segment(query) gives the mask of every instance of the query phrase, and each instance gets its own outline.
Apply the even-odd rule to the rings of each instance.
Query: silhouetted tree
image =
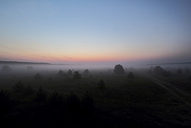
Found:
[[[76,79],[80,79],[81,78],[81,74],[77,71],[75,71],[73,75],[74,78]]]
[[[122,65],[118,64],[117,66],[116,64],[114,70],[115,74],[124,74],[125,73],[124,69]]]
[[[162,75],[164,70],[159,66],[156,66],[153,70],[154,73],[158,75]]]
[[[131,71],[128,75],[129,80],[130,79],[134,79],[134,75]]]
[[[93,113],[94,111],[95,105],[94,101],[93,96],[90,92],[89,94],[87,90],[87,94],[86,92],[83,97],[81,103],[82,101],[82,110],[83,114],[87,114],[88,115]]]
[[[79,114],[81,105],[80,100],[77,95],[72,92],[70,93],[72,94],[67,95],[65,105],[67,113],[68,111],[70,115],[71,114],[76,114],[74,115]]]
[[[64,74],[65,73],[61,70],[59,70],[58,74],[59,76],[63,76]]]
[[[182,70],[180,68],[177,70],[177,74],[182,74]]]
[[[14,86],[13,85],[13,90],[16,92],[24,92],[24,94],[33,94],[34,92],[33,88],[29,85],[25,86],[24,85],[21,81],[21,80],[17,82],[16,82]]]
[[[87,69],[85,69],[83,73],[84,76],[88,76],[89,74],[89,70]]]
[[[58,91],[55,90],[54,93],[53,91],[49,98],[49,100],[48,100],[50,105],[53,106],[57,106],[55,107],[62,106],[64,102],[64,98],[63,94],[58,92]]]
[[[41,79],[41,75],[38,73],[34,76],[36,80],[40,80]]]
[[[10,110],[12,106],[11,99],[10,101],[9,94],[8,95],[7,91],[4,91],[3,88],[0,92],[0,120],[2,115],[3,116],[7,114],[8,114],[8,113]]]
[[[106,87],[105,86],[105,82],[101,79],[98,84],[98,88],[101,89],[105,89]]]
[[[67,73],[68,76],[71,77],[72,77],[73,73],[72,74],[72,70],[69,69]]]
[[[38,102],[42,102],[46,101],[47,97],[47,94],[44,89],[40,86],[36,94],[36,96],[34,100]]]
[[[13,87],[13,90],[16,92],[23,92],[25,89],[25,87],[21,81],[21,80],[16,83],[15,84]]]
[[[27,85],[26,87],[25,85],[24,93],[28,95],[32,94],[36,91],[29,85]]]

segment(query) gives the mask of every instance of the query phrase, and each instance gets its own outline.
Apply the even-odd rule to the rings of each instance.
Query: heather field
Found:
[[[116,74],[111,70],[102,69],[98,70],[88,70],[88,73],[84,73],[82,70],[78,71],[78,75],[74,76],[75,69],[71,75],[67,74],[68,70],[34,70],[26,72],[14,72],[12,71],[4,73],[1,72],[0,85],[1,83],[0,101],[1,109],[0,121],[8,126],[21,127],[136,127],[134,126],[143,127],[162,127],[166,128],[171,127],[190,127],[191,125],[190,86],[190,80],[182,76],[175,75],[172,77],[165,77],[154,74],[149,74],[147,70],[131,70],[134,76],[130,78],[128,69],[124,74]],[[175,88],[180,90],[185,93],[183,94],[173,88]],[[163,84],[166,88],[165,88],[159,84]]]

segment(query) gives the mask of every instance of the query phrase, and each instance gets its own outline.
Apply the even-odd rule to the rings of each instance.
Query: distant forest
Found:
[[[191,64],[191,62],[178,62],[176,63],[162,63],[150,64],[146,64],[149,65],[165,65],[174,64],[172,65],[179,64]]]
[[[0,61],[0,64],[45,64],[50,65],[50,63],[40,62],[26,62],[12,61]]]

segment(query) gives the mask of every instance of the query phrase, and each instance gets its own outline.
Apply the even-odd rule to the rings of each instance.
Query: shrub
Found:
[[[25,89],[25,87],[21,81],[21,80],[16,83],[15,84],[13,87],[13,90],[16,92],[23,92]]]
[[[40,86],[36,94],[35,101],[39,102],[43,102],[46,101],[47,97],[47,94],[41,86]]]
[[[98,88],[101,89],[105,89],[106,88],[105,85],[104,80],[103,82],[102,78],[98,84]]]
[[[72,77],[72,73],[73,74],[71,70],[69,69],[67,73],[68,77]]]
[[[4,91],[3,88],[0,92],[0,117],[5,115],[9,112],[12,105],[11,106],[11,101],[7,92],[8,91]]]
[[[93,96],[90,92],[89,94],[87,90],[87,94],[86,92],[83,97],[81,103],[82,101],[82,111],[84,114],[88,114],[88,115],[93,113],[94,111],[95,105],[94,101]]]
[[[75,71],[73,75],[74,78],[76,79],[80,79],[81,77],[81,73],[80,75],[78,71]]]
[[[27,94],[33,94],[35,92],[31,86],[29,85],[27,85],[24,90],[24,93]]]
[[[70,93],[72,94],[67,95],[65,105],[66,105],[65,108],[66,106],[66,111],[70,113],[68,114],[79,114],[81,105],[80,102],[80,100],[77,95],[72,92]]]
[[[58,91],[55,90],[54,93],[53,91],[49,98],[49,104],[52,106],[62,106],[64,102],[64,98],[63,94],[58,92]]]

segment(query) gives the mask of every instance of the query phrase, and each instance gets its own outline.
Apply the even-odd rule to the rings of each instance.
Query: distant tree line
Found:
[[[150,67],[150,68],[148,72],[148,73],[162,76],[167,77],[169,77],[173,75],[171,72],[172,71],[168,71],[159,66],[154,66],[156,67]],[[178,75],[179,75],[183,74],[183,70],[179,68],[180,69],[177,69],[175,73]],[[189,74],[190,72],[190,70],[186,67],[184,72],[185,74]]]
[[[73,77],[75,79],[79,79],[83,76],[79,73],[79,71],[75,71],[73,72],[70,68],[65,74],[64,71],[60,69],[58,72],[58,76],[65,77],[70,77],[68,78]],[[90,73],[88,69],[85,69],[83,73],[84,78],[85,77],[91,76],[90,75]]]

